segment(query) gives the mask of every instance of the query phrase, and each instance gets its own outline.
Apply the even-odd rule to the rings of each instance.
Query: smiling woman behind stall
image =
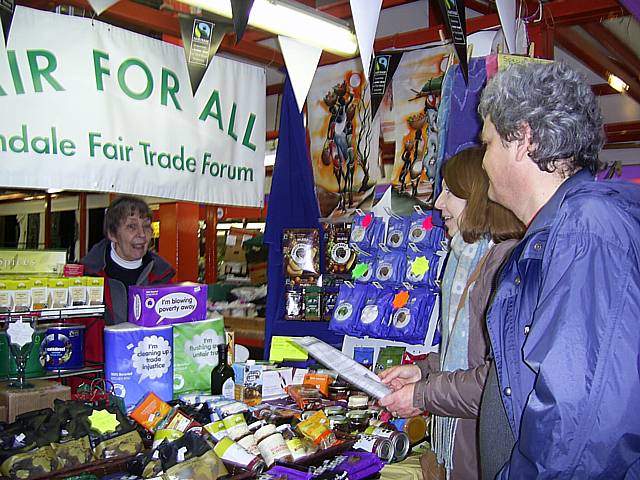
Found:
[[[479,403],[488,371],[488,348],[483,329],[484,311],[488,302],[491,281],[498,267],[515,242],[524,232],[524,225],[508,210],[490,201],[488,197],[488,178],[482,167],[484,148],[472,148],[461,152],[450,159],[443,168],[442,190],[434,206],[440,210],[451,242],[451,247],[442,281],[441,296],[441,326],[442,340],[439,354],[430,354],[424,362],[392,368],[380,374],[383,382],[391,386],[394,392],[380,401],[383,406],[401,416],[415,415],[427,410],[433,414],[432,435],[433,452],[424,456],[422,462],[425,479],[441,478],[444,473],[440,464],[449,472],[447,478],[455,480],[473,480],[479,478],[477,431]]]
[[[104,233],[106,238],[96,244],[81,261],[85,266],[85,270],[88,275],[105,277],[104,298],[106,308],[105,319],[107,326],[127,321],[127,307],[128,287],[132,285],[149,285],[169,283],[175,274],[174,269],[163,259],[149,249],[152,233],[151,222],[153,213],[145,201],[132,196],[120,196],[112,202],[105,213],[104,222]]]

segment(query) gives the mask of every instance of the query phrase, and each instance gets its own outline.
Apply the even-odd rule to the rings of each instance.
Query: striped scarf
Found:
[[[451,371],[468,369],[469,299],[469,290],[460,309],[458,307],[468,279],[474,271],[482,258],[492,245],[492,241],[484,239],[472,244],[465,243],[460,233],[454,236],[451,242],[451,250],[443,278],[441,321],[441,329],[442,337],[440,355],[440,366],[442,371]],[[442,417],[434,415],[432,423],[431,437],[433,450],[436,454],[438,462],[444,465],[449,479],[453,466],[453,452],[457,422],[457,417]]]

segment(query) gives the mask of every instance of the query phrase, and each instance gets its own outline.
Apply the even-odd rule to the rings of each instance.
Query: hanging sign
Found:
[[[4,40],[6,44],[9,33],[10,26],[14,8],[15,4],[14,0],[0,0],[0,30],[2,30],[4,35]]]
[[[23,188],[56,188],[136,194],[207,203],[246,206],[263,206],[266,85],[264,69],[218,57],[213,58],[195,94],[191,90],[184,53],[179,47],[90,19],[58,15],[19,6],[15,9],[10,40],[6,49],[0,44],[0,96],[4,114],[0,116],[0,164],[3,186]]]
[[[468,82],[468,65],[467,61],[466,30],[466,18],[465,13],[464,0],[439,0],[440,6],[444,16],[446,25],[452,38],[453,45],[460,64],[465,82]]]
[[[235,0],[231,2],[232,11],[233,27],[236,38],[236,44],[240,42],[245,32],[249,17],[254,1],[255,0]]]
[[[392,53],[385,53],[376,55],[374,59],[373,66],[370,73],[369,80],[371,89],[372,117],[375,117],[386,91],[388,86],[391,82],[394,74],[402,58],[403,52],[396,52]]]
[[[192,89],[192,92],[196,92],[213,57],[217,51],[226,33],[231,30],[231,26],[226,24],[216,23],[184,14],[179,16],[180,27],[187,64],[188,71]]]

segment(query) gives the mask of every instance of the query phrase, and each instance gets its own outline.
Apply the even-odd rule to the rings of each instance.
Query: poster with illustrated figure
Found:
[[[351,212],[372,196],[373,191],[381,176],[378,142],[379,138],[379,122],[372,122],[370,90],[359,60],[351,60],[334,65],[322,67],[317,70],[307,98],[311,157],[321,214],[325,217],[340,216]]]
[[[390,86],[375,118],[380,117],[385,142],[395,142],[395,160],[388,180],[402,196],[408,196],[428,204],[432,202],[433,183],[435,179],[438,142],[437,120],[441,85],[448,61],[448,55],[443,47],[404,52]]]

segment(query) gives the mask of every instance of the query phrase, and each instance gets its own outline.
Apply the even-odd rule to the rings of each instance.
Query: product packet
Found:
[[[355,264],[356,256],[356,251],[349,245],[351,234],[351,223],[345,224],[323,224],[325,256],[325,273],[340,275],[348,275]]]
[[[354,360],[364,366],[370,370],[373,370],[373,364],[375,349],[372,347],[364,347],[354,347],[353,352],[354,356]]]
[[[379,250],[375,266],[373,281],[377,281],[386,286],[394,286],[402,283],[406,270],[406,255],[403,251],[397,250],[387,251]]]
[[[321,300],[322,316],[322,320],[326,321],[330,321],[332,317],[335,308],[338,295],[339,291],[339,287],[323,287],[323,290]]]
[[[427,332],[429,320],[436,298],[428,289],[422,288],[409,291],[409,297],[405,306],[392,310],[386,334],[386,338],[411,344],[423,344]]]
[[[320,261],[319,254],[320,250],[319,233],[317,229],[285,229],[283,232],[283,240],[282,244],[283,252],[283,262],[285,270],[285,275],[295,280],[295,284],[300,284],[300,277],[317,277],[320,273]]]
[[[287,286],[285,292],[285,320],[302,320],[304,317],[304,299],[302,287],[296,286]]]
[[[48,292],[49,298],[48,303],[50,308],[63,308],[68,306],[69,300],[69,292],[68,288],[69,284],[68,278],[58,277],[48,279]]]
[[[414,244],[419,249],[423,251],[428,250],[434,252],[442,249],[441,243],[444,239],[444,229],[432,225],[432,215],[421,212],[415,212],[410,216],[411,220],[409,228],[408,238],[408,242]]]
[[[389,218],[388,225],[387,236],[385,244],[388,249],[406,250],[408,242],[408,234],[411,221],[410,217],[398,217],[392,216]]]
[[[438,265],[440,258],[437,254],[427,251],[419,251],[410,247],[406,252],[406,268],[404,277],[404,281],[416,287],[427,287],[433,292],[439,291],[437,280]]]
[[[355,246],[359,250],[368,252],[377,248],[378,244],[384,242],[384,223],[381,217],[375,217],[372,212],[365,214],[356,214],[353,219],[350,240],[350,244]]]
[[[376,267],[376,257],[375,250],[373,254],[362,252],[358,253],[357,261],[352,272],[352,276],[356,282],[363,283],[368,283],[374,280],[374,276]]]
[[[40,310],[48,308],[48,303],[47,280],[45,277],[36,277],[32,278],[31,297],[31,310]]]
[[[354,285],[346,283],[340,286],[333,314],[329,325],[329,329],[336,332],[347,334],[351,334],[355,329],[359,320],[360,313],[367,290],[367,285],[361,284]]]
[[[355,329],[359,337],[368,336],[376,338],[385,338],[386,329],[387,329],[386,323],[390,314],[394,295],[394,291],[389,288],[380,288],[374,285],[368,285],[365,297],[361,312],[360,311],[359,321]]]
[[[310,285],[303,287],[304,305],[304,319],[308,321],[316,321],[322,319],[321,301],[322,293],[322,287]]]
[[[384,370],[392,367],[393,366],[401,365],[403,357],[405,351],[405,347],[392,346],[388,346],[380,349],[374,372],[377,374]]]
[[[157,427],[171,411],[171,406],[158,397],[155,393],[149,392],[137,405],[130,413],[129,416],[146,429],[153,432]]]

